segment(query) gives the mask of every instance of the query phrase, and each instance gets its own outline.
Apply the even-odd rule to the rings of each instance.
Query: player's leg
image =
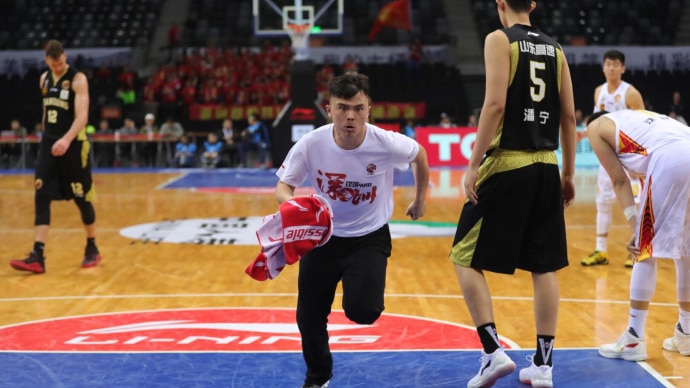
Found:
[[[79,210],[81,219],[86,233],[86,243],[84,253],[84,258],[81,264],[82,268],[88,268],[96,266],[101,261],[101,256],[96,244],[96,229],[95,225],[96,219],[96,214],[93,204],[96,194],[92,176],[91,159],[88,157],[90,149],[90,142],[87,140],[75,140],[71,144],[64,156],[60,161],[60,165],[63,177],[69,183],[70,193],[76,205]]]
[[[615,343],[606,344],[599,347],[599,355],[608,358],[618,358],[629,361],[644,361],[647,357],[646,344],[644,340],[646,321],[650,301],[654,294],[657,274],[657,258],[650,257],[635,264],[633,268],[630,283],[630,305],[628,327]]]
[[[615,200],[615,193],[609,176],[605,169],[600,165],[597,176],[597,183],[596,206],[597,213],[596,218],[596,241],[595,250],[587,257],[581,260],[581,265],[587,266],[608,264],[607,243],[608,245],[608,235],[612,218],[612,207]]]
[[[34,184],[35,188],[34,199],[35,214],[34,215],[34,239],[33,248],[26,259],[20,260],[12,260],[10,264],[14,269],[38,273],[45,273],[45,261],[44,250],[48,237],[51,218],[50,207],[52,199],[62,197],[60,189],[61,181],[56,159],[51,153],[51,148],[54,140],[44,137],[41,141],[37,158]]]
[[[690,256],[684,256],[679,260],[675,260],[677,292],[679,303],[679,316],[678,321],[674,326],[674,333],[673,337],[668,338],[663,341],[663,349],[670,351],[677,352],[685,356],[690,356]]]
[[[329,338],[327,330],[327,318],[330,313],[337,285],[341,277],[337,252],[331,248],[342,245],[341,239],[333,236],[326,245],[314,249],[302,257],[299,262],[298,289],[298,297],[296,317],[302,340],[302,351],[307,369],[304,386],[322,386],[328,382],[332,376],[333,361],[328,342]]]

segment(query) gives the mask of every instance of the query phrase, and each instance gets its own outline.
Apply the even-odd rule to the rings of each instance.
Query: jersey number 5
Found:
[[[539,102],[543,100],[545,96],[546,90],[546,85],[544,80],[537,75],[537,70],[542,70],[542,71],[546,69],[546,65],[544,62],[530,61],[530,77],[533,84],[530,88],[530,93],[531,97],[534,102]]]

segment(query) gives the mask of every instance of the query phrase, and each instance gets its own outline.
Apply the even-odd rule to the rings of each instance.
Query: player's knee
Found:
[[[383,310],[382,308],[375,308],[370,306],[368,307],[363,307],[345,308],[345,314],[347,318],[356,323],[361,324],[373,324],[380,316]]]
[[[75,202],[80,211],[83,224],[88,225],[95,223],[95,211],[92,203],[87,201],[82,197],[75,198]]]

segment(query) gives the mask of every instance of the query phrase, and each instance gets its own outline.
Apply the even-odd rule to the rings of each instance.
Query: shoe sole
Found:
[[[38,271],[35,270],[27,267],[22,264],[11,262],[10,264],[12,268],[16,269],[17,270],[30,272],[38,274],[41,274],[45,272],[45,269]]]
[[[552,388],[553,386],[553,382],[549,382],[543,381],[545,382],[536,381],[532,382],[531,380],[526,380],[520,379],[519,381],[524,384],[533,386],[531,387],[534,388]]]
[[[99,254],[96,259],[97,260],[86,262],[82,262],[81,267],[84,268],[91,268],[96,266],[100,263],[101,259],[101,257]]]
[[[640,355],[635,355],[615,353],[608,353],[599,349],[598,354],[604,358],[615,359],[621,359],[627,361],[632,361],[637,362],[644,361],[648,358],[648,354]]]
[[[488,381],[481,385],[477,386],[477,388],[487,388],[491,387],[501,378],[505,377],[514,372],[516,368],[516,365],[514,362],[507,364],[501,366],[495,370],[491,380]]]
[[[681,352],[677,347],[677,346],[667,339],[663,341],[662,348],[667,351],[679,353],[683,356],[690,356],[690,351],[686,352]],[[672,343],[667,343],[667,341]]]
[[[608,259],[600,262],[590,263],[581,262],[581,265],[584,266],[589,266],[604,265],[608,265],[609,263]]]

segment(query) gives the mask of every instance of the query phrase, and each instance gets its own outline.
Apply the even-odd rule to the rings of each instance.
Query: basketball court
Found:
[[[136,171],[136,169],[96,170],[98,242],[104,260],[92,270],[79,268],[85,238],[76,207],[70,202],[52,203],[53,224],[46,250],[47,273],[35,276],[0,266],[5,282],[0,294],[0,386],[17,387],[56,386],[208,386],[277,387],[300,386],[304,370],[294,316],[297,268],[287,267],[276,280],[257,282],[243,272],[259,251],[254,232],[262,217],[278,210],[271,191],[276,182],[275,171],[257,169]],[[354,325],[342,315],[338,293],[329,325],[336,373],[330,386],[461,387],[478,369],[479,344],[447,256],[462,202],[462,170],[434,169],[432,173],[427,215],[419,223],[407,220],[403,211],[413,196],[410,172],[396,176],[396,210],[390,227],[395,238],[388,273],[385,315],[373,326]],[[560,273],[562,300],[554,361],[554,382],[559,386],[690,387],[690,359],[661,350],[661,341],[670,335],[677,313],[672,263],[661,262],[658,285],[648,320],[648,362],[638,363],[604,359],[597,355],[596,346],[616,339],[627,323],[627,291],[630,271],[623,266],[623,244],[628,234],[622,215],[614,214],[610,266],[581,267],[577,261],[591,251],[594,241],[594,171],[583,171],[578,176],[578,201],[566,211],[571,265]],[[520,368],[525,366],[534,343],[531,280],[526,273],[512,277],[488,274],[501,339]],[[0,175],[0,255],[5,261],[25,256],[32,244],[33,180],[30,172]],[[497,387],[521,386],[516,373],[500,381]]]

